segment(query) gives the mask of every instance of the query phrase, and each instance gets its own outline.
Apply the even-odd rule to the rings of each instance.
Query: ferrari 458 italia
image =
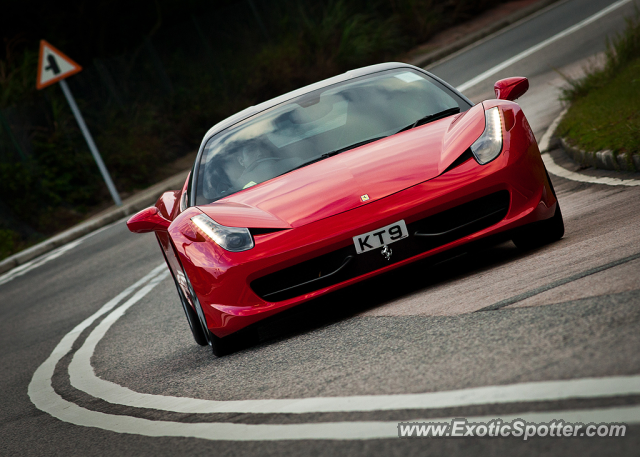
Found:
[[[164,193],[154,206],[135,214],[127,223],[133,233],[154,232],[177,286],[178,294],[197,344],[210,345],[217,356],[232,351],[239,338],[262,319],[325,294],[424,258],[443,256],[482,241],[512,239],[519,248],[528,248],[560,239],[565,231],[560,208],[527,118],[514,100],[528,90],[527,78],[509,78],[495,83],[496,98],[475,105],[450,85],[422,69],[399,63],[388,63],[350,71],[249,108],[213,126],[204,137],[194,165],[182,189]]]

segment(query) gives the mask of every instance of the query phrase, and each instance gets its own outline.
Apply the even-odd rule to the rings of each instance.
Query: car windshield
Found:
[[[438,81],[421,72],[405,68],[371,74],[313,91],[264,111],[218,133],[208,141],[202,153],[197,175],[195,204],[206,204],[359,145],[382,138],[412,127],[415,122],[433,114],[452,115],[458,109],[465,112],[471,105]]]

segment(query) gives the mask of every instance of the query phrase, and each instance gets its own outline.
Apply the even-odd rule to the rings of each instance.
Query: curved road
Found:
[[[0,277],[0,317],[1,365],[0,454],[7,455],[380,455],[468,454],[637,455],[640,433],[640,188],[583,183],[552,176],[565,216],[566,234],[563,240],[532,252],[521,253],[510,242],[430,268],[418,264],[384,276],[385,289],[370,281],[310,303],[261,329],[261,344],[221,359],[193,343],[171,279],[167,277],[154,236],[131,235],[121,221]],[[628,1],[535,52],[525,52],[596,14],[615,2],[565,0],[431,67],[431,71],[464,90],[475,101],[491,97],[494,80],[520,74],[531,79],[531,90],[520,101],[539,139],[562,108],[556,99],[562,81],[556,70],[577,75],[588,57],[603,51],[605,38],[620,30],[634,6]],[[534,421],[628,422],[625,438],[537,438],[526,441],[517,438],[397,439],[398,422],[453,417],[523,419]],[[528,54],[474,85],[464,85],[473,78],[521,54]],[[554,150],[550,153],[562,166],[563,156]]]

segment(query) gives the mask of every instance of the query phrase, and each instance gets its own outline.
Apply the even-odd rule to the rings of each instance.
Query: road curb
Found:
[[[564,152],[576,162],[584,166],[589,166],[600,169],[631,172],[635,172],[640,171],[640,154],[633,154],[630,158],[625,154],[620,154],[616,155],[612,150],[604,150],[595,152],[585,151],[570,144],[567,139],[560,137],[557,142]]]
[[[603,177],[589,176],[584,174],[569,170],[556,163],[552,154],[547,153],[542,155],[545,166],[550,173],[563,178],[574,181],[615,186],[640,186],[640,179],[626,179],[614,177]],[[569,109],[565,108],[554,120],[547,129],[539,143],[539,151],[543,153],[559,148],[564,151],[560,139],[553,136],[556,130],[558,125]],[[634,159],[639,156],[634,155]]]
[[[563,0],[543,0],[513,13],[509,15],[489,26],[468,35],[448,45],[412,59],[410,64],[420,67],[424,67],[440,60],[452,54],[465,48],[470,45],[499,31],[555,3],[558,3]]]
[[[542,138],[538,144],[541,153],[547,152],[552,149],[556,148],[558,144],[558,139],[554,135],[556,129],[561,121],[568,111],[568,108],[565,108],[552,122],[547,129]]]
[[[140,192],[124,201],[122,206],[110,208],[95,216],[61,233],[38,244],[9,257],[0,262],[0,274],[4,273],[54,249],[125,217],[155,203],[159,196],[166,191],[181,188],[189,171],[184,171],[162,181]]]
[[[581,165],[593,167],[599,169],[627,172],[636,172],[640,171],[640,154],[634,154],[630,157],[624,154],[615,155],[612,150],[606,150],[594,152],[586,151],[573,146],[563,137],[556,137],[554,134],[559,124],[568,111],[568,106],[557,116],[548,128],[539,143],[539,148],[541,153],[560,147],[572,160]]]

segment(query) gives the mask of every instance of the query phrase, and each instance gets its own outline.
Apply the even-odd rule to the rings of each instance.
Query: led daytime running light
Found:
[[[483,133],[471,146],[471,150],[479,164],[484,165],[495,159],[499,155],[502,150],[503,143],[502,130],[502,121],[498,106],[485,111],[485,129]]]
[[[205,235],[225,250],[232,252],[240,252],[248,250],[254,247],[254,240],[248,228],[228,227],[219,224],[204,214],[200,214],[191,218],[191,222]]]

